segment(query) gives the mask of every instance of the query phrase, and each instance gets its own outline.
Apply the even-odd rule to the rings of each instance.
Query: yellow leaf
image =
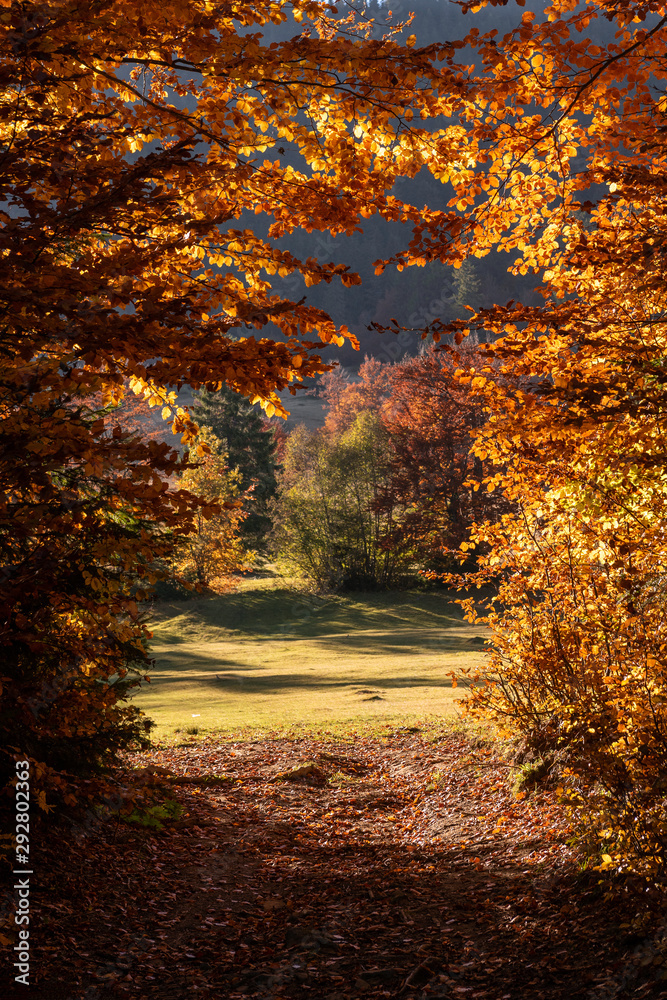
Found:
[[[51,811],[55,807],[46,803],[46,794],[44,790],[40,790],[36,796],[37,803],[40,809],[47,813]]]

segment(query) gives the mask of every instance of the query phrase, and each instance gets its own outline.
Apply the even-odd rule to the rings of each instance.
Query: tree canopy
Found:
[[[0,184],[0,486],[1,606],[8,667],[3,675],[3,741],[55,770],[76,759],[92,766],[131,718],[115,705],[132,663],[147,663],[146,632],[138,607],[166,546],[194,529],[198,509],[214,517],[220,507],[173,484],[180,462],[166,444],[142,443],[113,424],[109,411],[128,386],[162,409],[189,446],[196,427],[172,394],[184,385],[215,391],[225,384],[263,406],[268,416],[283,411],[276,393],[328,368],[317,346],[341,344],[349,334],[320,310],[273,291],[271,280],[300,273],[306,283],[360,281],[345,265],[298,258],[279,244],[294,228],[352,234],[372,215],[413,225],[412,243],[377,265],[378,271],[441,262],[457,266],[498,249],[515,255],[513,267],[542,281],[542,306],[500,305],[459,322],[434,322],[424,334],[461,341],[473,329],[488,341],[485,359],[469,363],[452,348],[456,377],[488,412],[474,448],[479,461],[496,463],[483,488],[503,491],[511,507],[496,525],[477,524],[471,541],[489,547],[477,581],[501,578],[500,603],[489,619],[498,637],[492,667],[500,681],[478,695],[552,757],[566,755],[575,803],[604,847],[604,864],[652,874],[664,867],[665,665],[664,596],[665,224],[667,16],[659,2],[557,0],[540,13],[528,10],[505,38],[472,28],[467,39],[416,47],[416,36],[372,38],[362,14],[345,19],[317,0],[278,0],[265,4],[170,0],[162,4],[60,0],[14,4],[0,4]],[[395,181],[424,169],[443,184],[444,207],[412,206],[395,195]],[[266,44],[261,29],[291,19],[301,26],[293,38]],[[610,27],[608,42],[590,28],[605,21]],[[108,720],[108,737],[99,737],[98,716]],[[498,3],[471,0],[469,12]]]
[[[161,409],[188,446],[197,430],[189,414],[176,406],[174,392],[185,384],[214,391],[226,384],[262,405],[269,416],[283,410],[276,393],[327,367],[316,344],[340,344],[347,335],[321,311],[272,293],[267,276],[300,272],[308,285],[322,281],[358,282],[345,266],[299,260],[277,244],[294,227],[351,233],[370,212],[405,219],[417,216],[388,193],[397,175],[419,169],[409,123],[417,107],[435,105],[452,74],[432,67],[430,56],[393,41],[364,41],[349,23],[337,38],[328,6],[305,0],[260,5],[180,0],[161,5],[53,0],[0,6],[0,116],[2,171],[0,206],[0,452],[1,638],[8,653],[3,670],[3,745],[18,745],[42,767],[42,789],[70,787],[61,773],[65,760],[85,771],[96,767],[114,740],[99,733],[102,715],[120,730],[133,711],[117,706],[130,665],[149,662],[140,604],[176,538],[195,530],[199,510],[212,518],[220,506],[174,485],[183,465],[166,443],[142,442],[113,423],[113,408],[127,387]],[[262,44],[261,26],[284,23],[288,16],[310,27],[284,42]],[[247,226],[256,214],[271,221],[265,236]],[[282,142],[300,153],[300,169],[285,162]],[[415,93],[416,71],[432,82]],[[277,336],[254,335],[271,322]]]
[[[464,557],[471,544],[489,546],[473,582],[497,584],[497,598],[484,619],[493,629],[494,645],[485,680],[474,692],[472,705],[490,709],[511,731],[519,730],[544,768],[559,774],[588,848],[601,866],[652,878],[665,873],[664,779],[667,687],[664,617],[665,516],[664,443],[665,400],[663,371],[666,341],[664,276],[665,76],[667,38],[664,11],[658,4],[555,4],[539,15],[527,10],[515,32],[498,42],[492,32],[476,40],[483,73],[475,79],[477,116],[462,128],[467,148],[450,174],[464,218],[449,222],[448,233],[458,252],[481,256],[493,245],[520,252],[515,267],[541,276],[544,305],[529,308],[513,303],[478,312],[470,321],[439,327],[460,343],[471,329],[492,335],[480,359],[470,363],[453,349],[458,378],[488,413],[473,450],[479,459],[496,465],[482,487],[491,493],[501,490],[514,509],[494,524],[480,522],[460,548]],[[441,253],[445,236],[424,229],[404,260]],[[614,30],[607,45],[594,42],[588,29],[595,18],[607,18]]]

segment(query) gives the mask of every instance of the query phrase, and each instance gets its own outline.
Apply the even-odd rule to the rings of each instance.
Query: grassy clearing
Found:
[[[467,624],[448,594],[418,591],[319,597],[270,581],[247,581],[239,592],[225,596],[155,605],[153,651],[157,664],[151,672],[151,684],[136,695],[136,701],[157,723],[156,735],[162,740],[196,728],[199,734],[322,728],[332,733],[350,726],[381,727],[389,723],[409,723],[452,714],[459,692],[451,687],[450,670],[479,665],[483,660],[484,630]]]

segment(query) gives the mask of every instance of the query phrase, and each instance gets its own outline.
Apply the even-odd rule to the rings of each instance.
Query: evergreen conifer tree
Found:
[[[468,258],[463,263],[459,269],[454,272],[452,283],[454,294],[452,305],[458,318],[464,318],[470,314],[465,307],[470,306],[476,309],[480,308],[482,296],[482,285],[474,261]]]
[[[209,426],[227,454],[230,468],[239,470],[241,490],[253,487],[253,502],[248,515],[241,528],[241,534],[250,546],[261,551],[265,537],[271,523],[268,513],[268,502],[276,492],[276,472],[278,465],[276,458],[277,441],[273,430],[266,425],[266,421],[248,399],[226,386],[218,391],[210,392],[204,390],[197,394],[193,412],[199,424]]]

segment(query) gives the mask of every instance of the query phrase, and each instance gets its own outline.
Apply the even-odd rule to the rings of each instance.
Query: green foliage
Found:
[[[513,786],[513,792],[517,794],[528,791],[545,779],[550,772],[552,763],[539,756],[536,760],[527,761],[520,766],[515,778]]]
[[[160,803],[141,809],[136,807],[123,821],[151,829],[162,830],[165,822],[177,820],[181,817],[184,811],[183,806],[175,800],[168,799]]]
[[[340,433],[309,432],[300,426],[290,437],[286,448],[279,500],[274,509],[277,522],[277,540],[281,556],[288,564],[323,588],[338,590],[367,590],[382,589],[397,585],[404,580],[411,566],[411,554],[398,547],[383,544],[399,513],[394,507],[382,513],[377,510],[377,503],[388,474],[390,457],[389,439],[377,415],[365,410],[358,413],[350,428]]]

